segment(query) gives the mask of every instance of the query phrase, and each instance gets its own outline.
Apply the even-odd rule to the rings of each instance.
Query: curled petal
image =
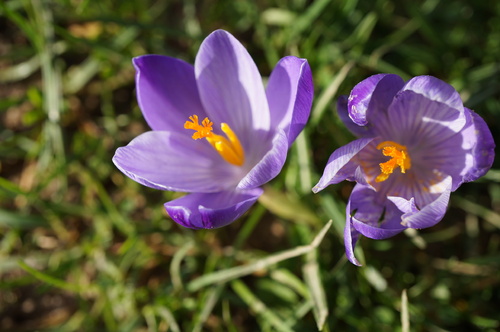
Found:
[[[389,196],[388,199],[389,200],[396,205],[397,208],[403,213],[403,217],[405,217],[416,213],[419,212],[418,208],[416,207],[415,200],[413,197],[408,200],[406,199],[401,197]]]
[[[352,225],[352,218],[350,215],[350,201],[349,201],[346,208],[346,224],[344,230],[344,243],[346,255],[349,261],[354,265],[361,266],[360,262],[356,258],[354,254],[354,249],[357,242],[359,238],[360,234]]]
[[[166,210],[172,219],[184,227],[196,229],[209,229],[222,227],[231,223],[243,215],[256,201],[263,191],[261,188],[245,191],[228,191],[213,193],[193,193],[172,201],[165,203]]]
[[[251,149],[251,140],[256,130],[270,131],[270,118],[269,109],[261,76],[253,60],[241,43],[226,31],[218,30],[210,34],[201,45],[195,61],[195,73],[200,96],[205,109],[211,121],[215,123],[227,123],[239,137],[245,150]]]
[[[375,138],[361,138],[341,147],[333,152],[328,161],[323,174],[320,180],[312,190],[315,193],[319,192],[329,185],[337,183],[347,179],[350,180],[357,180],[362,181],[362,177],[356,176],[359,165],[359,162],[356,157],[359,152]]]
[[[377,239],[377,240],[389,238],[394,236],[398,234],[403,231],[407,227],[383,228],[370,225],[362,222],[353,217],[352,223],[354,228],[360,233],[365,236],[372,239]]]
[[[153,130],[159,130],[174,131],[189,134],[184,128],[183,125],[190,115],[196,114],[202,119],[206,116],[201,103],[196,84],[193,66],[181,60],[165,56],[157,55],[144,55],[133,59],[133,63],[136,69],[136,84],[138,103],[147,122]]]
[[[352,215],[352,226],[361,234],[369,238],[376,239],[383,239],[391,237],[403,231],[406,227],[401,224],[401,212],[396,209],[395,205],[377,192],[371,187],[365,185],[357,184],[354,188],[349,199],[351,206],[351,211],[348,212]]]
[[[156,189],[189,192],[216,192],[236,184],[230,182],[235,178],[234,173],[238,171],[237,167],[223,161],[219,154],[205,142],[195,141],[188,136],[161,131],[149,131],[137,137],[124,147],[118,148],[113,158],[114,164],[126,175],[137,182]],[[205,148],[200,148],[200,144],[207,144]]]
[[[378,74],[370,77],[357,84],[353,89],[348,100],[348,109],[349,115],[353,122],[361,126],[367,125],[369,121],[368,114],[368,109],[369,109],[378,113],[377,111],[384,111],[390,103],[392,99],[405,83],[398,75],[390,74]]]
[[[348,108],[348,97],[344,95],[340,95],[337,101],[337,112],[340,118],[343,123],[349,130],[353,134],[358,137],[362,137],[373,136],[372,131],[370,126],[360,126],[353,122],[349,115]]]
[[[313,84],[311,71],[307,60],[298,58],[293,56],[289,56],[281,59],[276,66],[270,76],[266,91],[271,117],[271,127],[279,129],[283,129],[288,137],[288,143],[290,146],[304,127],[309,117],[313,96]]]

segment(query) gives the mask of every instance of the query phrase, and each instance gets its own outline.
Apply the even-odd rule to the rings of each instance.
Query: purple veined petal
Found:
[[[252,190],[242,191],[226,191],[214,193],[193,193],[172,201],[165,203],[165,207],[168,214],[174,221],[187,228],[200,229],[209,229],[222,227],[231,223],[243,215],[256,201],[263,191],[260,187]]]
[[[269,109],[261,76],[254,62],[242,44],[226,31],[216,30],[207,37],[201,45],[195,61],[195,74],[202,103],[210,119],[214,124],[227,123],[239,137],[245,150],[250,148],[248,144],[257,130],[270,131],[270,118]]]
[[[374,124],[377,130],[377,134],[404,145],[424,148],[425,147],[433,146],[448,139],[460,131],[464,126],[467,120],[468,115],[461,113],[456,109],[449,107],[445,104],[428,99],[427,97],[409,90],[406,90],[399,93],[394,99],[391,105],[389,106],[388,117]]]
[[[425,206],[417,213],[412,213],[409,215],[403,215],[402,219],[402,223],[408,227],[417,229],[426,228],[433,226],[442,220],[446,212],[451,192],[452,184],[452,178],[449,176],[440,183],[434,186],[438,188],[430,188],[433,190],[439,190],[441,193],[436,200]]]
[[[276,66],[270,76],[266,91],[271,117],[271,127],[284,130],[288,137],[289,146],[291,145],[306,124],[310,113],[314,91],[311,71],[307,60],[298,58],[293,56],[289,56],[281,59]]]
[[[350,199],[346,207],[346,224],[344,230],[344,240],[345,252],[348,259],[351,263],[357,266],[361,266],[360,262],[356,258],[354,253],[354,249],[357,242],[359,238],[360,234],[352,225],[352,220],[350,214],[351,209],[350,206]]]
[[[184,124],[192,114],[197,114],[202,120],[206,115],[201,103],[196,83],[193,66],[181,60],[165,56],[157,55],[144,55],[133,59],[133,63],[136,69],[136,83],[138,103],[147,122],[153,130],[161,130],[182,132],[188,134],[190,133],[184,128]]]
[[[404,198],[400,197],[392,196],[388,196],[387,198],[403,213],[403,216],[408,216],[415,213],[419,212],[418,208],[416,206],[415,201],[413,197],[408,200]]]
[[[410,177],[404,177],[398,182],[400,188],[404,187],[407,189],[399,189],[400,194],[396,195],[407,198],[414,197],[419,207],[434,200],[437,195],[431,195],[429,191],[425,189],[433,183],[442,181],[446,175],[450,175],[453,180],[452,191],[459,187],[463,180],[463,176],[472,164],[471,146],[475,144],[469,140],[465,140],[462,131],[456,132],[445,123],[456,115],[457,111],[448,107],[444,104],[429,100],[425,96],[417,94],[411,91],[404,91],[396,97],[394,102],[389,109],[389,119],[386,124],[380,124],[376,129],[384,132],[385,139],[399,143],[407,147],[411,162]],[[464,118],[468,119],[468,123],[472,122],[470,114],[466,114]],[[382,125],[386,128],[381,130]],[[413,112],[408,112],[409,108]]]
[[[316,193],[322,190],[331,184],[335,184],[347,179],[352,180],[359,178],[356,174],[360,162],[357,160],[356,155],[375,138],[361,138],[339,148],[333,152],[328,161],[323,174],[318,183],[313,187],[312,191]]]
[[[439,102],[444,104],[451,108],[455,109],[462,113],[464,108],[463,103],[459,94],[451,85],[437,78],[430,76],[418,76],[409,80],[402,89],[404,91],[412,91],[425,97],[430,100]]]
[[[385,197],[379,197],[379,193],[370,186],[357,183],[354,187],[349,198],[351,210],[347,214],[354,216],[357,220],[368,224],[377,225],[384,212]]]
[[[118,148],[113,158],[114,164],[126,175],[135,181],[154,189],[188,192],[216,192],[224,190],[231,186],[235,186],[238,181],[237,175],[238,167],[225,162],[215,150],[205,141],[196,141],[187,136],[175,133],[160,131],[150,131],[140,135],[130,142],[127,146]]]
[[[253,168],[248,173],[240,182],[237,187],[240,189],[247,189],[259,187],[268,182],[279,174],[286,160],[288,148],[288,139],[284,131],[280,129],[273,139],[271,147],[263,154],[257,154],[248,158],[256,159]],[[260,139],[267,137],[264,135],[258,135],[254,139],[257,147],[265,147],[265,142],[259,142]],[[257,150],[253,149],[254,153]]]
[[[385,110],[392,100],[392,99],[403,86],[404,82],[398,75],[390,74],[378,74],[370,77],[357,84],[350,93],[348,101],[348,112],[353,122],[361,126],[369,124],[368,108],[376,112]],[[377,114],[372,115],[376,118]]]
[[[473,146],[464,146],[464,148],[472,148],[471,162],[471,166],[467,171],[463,178],[463,182],[468,182],[473,181],[486,174],[491,167],[493,163],[495,155],[495,144],[491,132],[483,119],[473,111],[466,108],[466,112],[470,112],[471,116],[471,125],[462,131],[464,142],[472,142]]]
[[[353,227],[361,234],[369,238],[378,240],[382,239],[386,239],[395,236],[403,231],[408,227],[402,227],[404,226],[393,228],[383,228],[370,225],[362,222],[353,217],[352,220]]]
[[[371,127],[364,125],[360,126],[353,122],[349,115],[348,110],[348,96],[344,95],[338,96],[337,105],[337,112],[341,120],[351,133],[358,137],[371,137],[373,136],[372,132]]]
[[[393,204],[371,187],[365,185],[357,184],[354,188],[349,199],[351,208],[348,212],[351,216],[351,224],[359,233],[369,238],[376,239],[383,239],[391,237],[403,231],[406,227],[400,224],[401,220],[401,212],[397,210]]]
[[[416,105],[409,105],[405,113],[408,113],[408,109],[414,110],[415,109],[420,111],[428,106],[432,105],[433,111],[423,111],[423,121],[431,126],[435,124],[447,127],[453,131],[458,132],[463,128],[467,121],[468,114],[465,113],[462,100],[459,94],[451,85],[432,76],[418,76],[408,81],[400,93],[421,96],[413,99],[422,101],[427,100],[426,106],[422,105],[419,109]],[[389,114],[393,116],[394,112]]]

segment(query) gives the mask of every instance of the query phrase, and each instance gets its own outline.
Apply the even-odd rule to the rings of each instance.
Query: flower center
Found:
[[[221,156],[226,161],[237,166],[242,166],[244,163],[244,151],[238,138],[227,123],[221,123],[221,129],[228,138],[213,133],[213,123],[206,116],[200,126],[197,114],[189,117],[190,121],[186,121],[184,125],[184,129],[191,129],[196,131],[191,137],[196,140],[204,137]]]
[[[384,141],[377,145],[377,149],[382,151],[383,155],[387,156],[392,158],[386,162],[379,164],[381,170],[381,174],[376,177],[375,182],[382,182],[388,179],[393,172],[395,168],[399,166],[401,170],[401,173],[405,173],[407,169],[411,169],[411,159],[407,151],[406,146],[396,143],[392,141]]]

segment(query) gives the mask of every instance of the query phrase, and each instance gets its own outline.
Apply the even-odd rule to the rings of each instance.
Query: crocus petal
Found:
[[[353,89],[348,100],[348,112],[353,122],[361,126],[368,124],[368,117],[367,115],[370,104],[370,109],[375,110],[383,110],[389,105],[395,95],[401,88],[404,84],[404,82],[398,75],[390,74],[378,74],[370,77],[357,84]],[[377,103],[371,107],[370,103]]]
[[[240,189],[249,189],[258,187],[268,182],[279,174],[286,160],[288,145],[288,140],[284,131],[280,130],[273,139],[271,149],[268,149],[266,155],[261,156],[259,161],[253,164],[255,165],[240,182],[237,187]],[[260,137],[256,137],[257,143]],[[263,147],[264,143],[258,145]]]
[[[182,132],[186,134],[190,133],[182,127],[189,116],[196,114],[202,119],[206,116],[201,103],[196,84],[193,66],[181,60],[165,56],[157,55],[144,55],[133,59],[133,63],[136,69],[136,83],[138,103],[147,122],[153,130],[161,130]]]
[[[126,175],[132,179],[146,186],[162,190],[167,190],[187,192],[216,192],[235,185],[233,173],[239,171],[237,167],[223,161],[216,151],[210,147],[207,141],[196,141],[184,135],[160,131],[149,131],[137,137],[124,147],[118,148],[113,158],[115,165]]]
[[[352,215],[351,222],[352,226],[361,234],[369,238],[376,239],[383,239],[391,237],[403,231],[406,227],[400,224],[401,220],[401,213],[397,211],[394,205],[383,197],[371,187],[357,183],[354,188],[349,199],[351,211],[348,212]],[[384,218],[379,225],[382,216]]]
[[[215,123],[227,123],[239,137],[245,150],[250,148],[251,139],[256,130],[268,131],[270,127],[270,115],[266,96],[261,76],[254,62],[243,45],[230,34],[222,30],[217,30],[208,36],[201,45],[195,61],[195,73],[202,102],[211,121]]]
[[[387,137],[401,144],[409,146],[432,146],[438,143],[446,140],[457,133],[464,127],[467,116],[454,108],[450,108],[448,105],[428,99],[427,97],[409,90],[405,90],[398,94],[394,99],[393,103],[389,106],[388,117],[379,121],[375,125],[377,130],[377,134],[383,137]]]
[[[276,66],[270,76],[266,91],[271,117],[271,127],[279,129],[283,129],[287,135],[289,145],[291,145],[306,124],[310,113],[313,96],[313,84],[311,71],[307,60],[298,58],[293,56],[289,56],[281,59]]]
[[[382,239],[386,239],[394,236],[398,234],[407,228],[403,226],[391,229],[386,228],[382,228],[370,225],[362,222],[353,217],[352,222],[353,227],[361,234],[369,238],[378,240]]]
[[[416,206],[415,201],[413,197],[408,200],[404,198],[401,197],[389,196],[388,199],[389,200],[396,205],[396,206],[403,214],[408,216],[415,213],[419,212],[418,208]]]
[[[419,76],[409,80],[402,89],[402,93],[409,91],[422,96],[429,101],[436,102],[444,109],[443,113],[444,115],[438,118],[429,117],[429,120],[433,122],[438,121],[455,132],[459,132],[464,126],[467,120],[461,98],[458,92],[449,84],[441,80],[431,76]],[[451,112],[450,110],[455,110],[455,112]]]
[[[466,108],[466,111],[470,112],[471,116],[471,125],[466,128],[462,133],[465,142],[473,141],[472,154],[472,164],[463,178],[465,182],[473,181],[486,174],[491,167],[493,163],[495,155],[495,144],[491,132],[483,119],[476,113]]]
[[[449,201],[451,190],[452,184],[452,180],[449,176],[440,184],[444,189],[437,199],[431,203],[422,208],[419,212],[403,215],[402,219],[402,223],[408,227],[418,229],[425,228],[433,226],[442,220],[446,212]]]
[[[351,209],[348,214],[355,216],[357,220],[366,223],[376,225],[384,213],[385,205],[385,197],[379,197],[379,195],[372,187],[358,183],[354,187],[349,198],[349,202]]]
[[[166,210],[172,219],[184,227],[196,229],[209,229],[221,227],[231,223],[243,215],[256,201],[263,191],[261,188],[245,191],[228,191],[213,193],[193,193],[172,201],[165,203]]]
[[[340,118],[343,123],[351,133],[358,137],[364,137],[373,136],[372,131],[370,126],[360,126],[353,122],[349,115],[348,108],[348,97],[344,95],[340,95],[338,99],[337,104],[337,112]]]
[[[352,226],[352,220],[350,214],[351,209],[350,206],[350,200],[346,207],[346,224],[344,230],[344,243],[346,255],[349,261],[354,265],[361,266],[361,265],[354,255],[354,249],[357,242],[359,238],[360,233]]]
[[[333,152],[328,161],[323,174],[318,183],[313,187],[312,191],[316,193],[322,190],[329,185],[337,183],[347,179],[350,180],[361,180],[356,178],[356,171],[359,165],[359,161],[355,157],[363,148],[371,142],[375,138],[361,138],[341,147]]]
[[[409,80],[402,89],[404,91],[412,91],[418,94],[424,95],[427,99],[445,104],[449,107],[457,110],[463,113],[463,103],[459,94],[451,85],[437,78],[430,76],[418,76]]]

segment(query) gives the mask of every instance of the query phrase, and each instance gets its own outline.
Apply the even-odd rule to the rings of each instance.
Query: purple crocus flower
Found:
[[[346,180],[357,182],[347,203],[344,236],[346,255],[353,264],[360,265],[354,255],[354,247],[360,234],[373,239],[383,239],[394,236],[407,228],[419,229],[433,226],[442,219],[446,211],[451,192],[456,190],[462,183],[472,181],[484,175],[490,168],[493,162],[495,145],[490,131],[482,118],[464,106],[459,94],[453,87],[436,78],[428,76],[418,76],[405,83],[398,75],[380,74],[368,78],[356,85],[348,98],[344,96],[338,101],[338,114],[349,130],[359,138],[333,152],[319,182],[312,190],[317,193],[329,185]]]
[[[132,59],[137,71],[136,78],[137,92],[139,105],[147,122],[152,129],[134,139],[126,146],[117,149],[113,162],[124,174],[143,185],[157,189],[190,193],[182,197],[166,203],[165,208],[172,219],[183,226],[196,229],[221,227],[234,221],[254,204],[263,191],[260,187],[278,175],[285,162],[287,151],[308,120],[313,96],[312,74],[306,60],[290,56],[281,59],[273,71],[265,88],[256,65],[244,47],[229,32],[218,30],[208,36],[201,45],[193,66],[179,59],[157,55],[146,55]]]

